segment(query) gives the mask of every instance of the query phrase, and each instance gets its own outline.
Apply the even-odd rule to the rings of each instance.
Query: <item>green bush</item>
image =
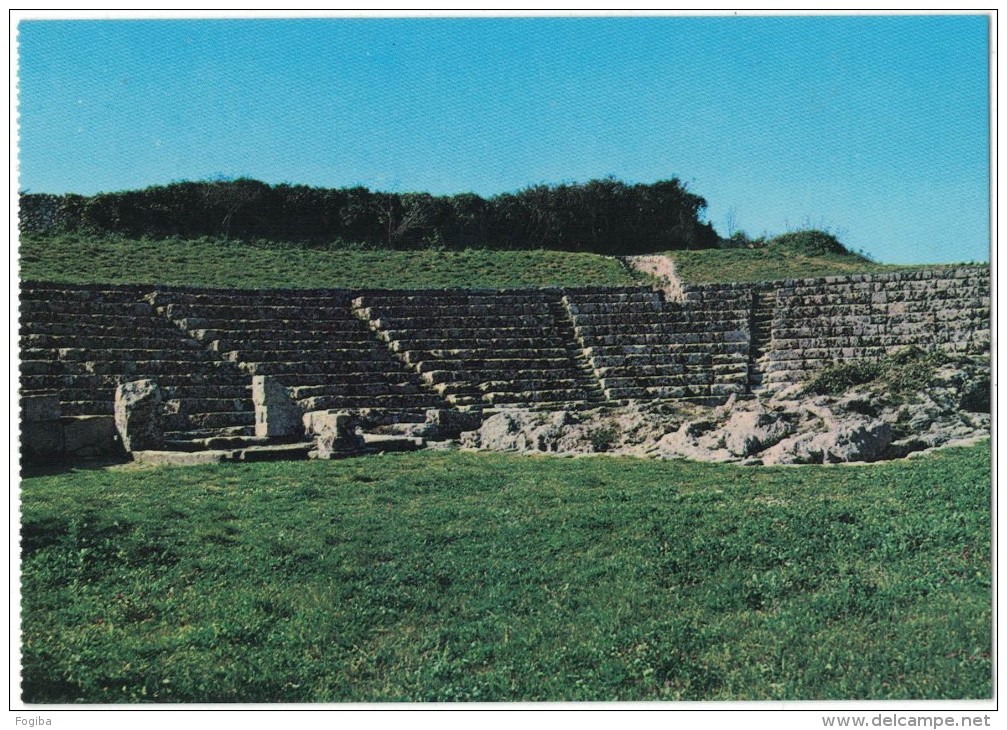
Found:
[[[837,395],[846,391],[853,387],[873,382],[880,376],[882,369],[880,363],[861,361],[841,363],[826,367],[817,373],[805,386],[806,392],[822,395]]]
[[[834,364],[819,371],[805,386],[805,392],[823,395],[838,395],[858,385],[873,384],[884,386],[889,394],[906,394],[923,390],[932,385],[935,371],[940,367],[953,361],[950,356],[941,352],[927,352],[915,346],[910,346],[893,353],[877,361],[858,361]]]
[[[187,182],[91,196],[35,194],[21,194],[19,227],[22,234],[114,234],[132,238],[198,238],[202,236],[322,244],[338,239],[363,242],[385,249],[411,250],[432,248],[544,249],[622,255],[672,249],[692,249],[716,246],[719,238],[710,224],[702,220],[707,203],[676,178],[634,186],[611,178],[580,183],[535,186],[485,199],[471,193],[452,196],[371,191],[363,187],[332,189],[283,184],[272,186],[250,178]]]
[[[768,246],[787,249],[793,252],[808,255],[838,254],[843,255],[851,255],[850,251],[833,235],[817,229],[808,229],[781,234],[768,241]]]
[[[592,431],[589,435],[590,441],[595,452],[603,453],[609,451],[616,442],[618,437],[618,433],[616,429],[612,427],[602,427]]]

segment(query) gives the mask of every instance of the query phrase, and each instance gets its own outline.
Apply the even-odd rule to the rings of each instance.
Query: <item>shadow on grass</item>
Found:
[[[20,479],[73,473],[84,471],[93,471],[132,463],[132,458],[127,455],[122,455],[104,458],[83,460],[54,460],[43,463],[25,463],[23,457],[20,463]]]

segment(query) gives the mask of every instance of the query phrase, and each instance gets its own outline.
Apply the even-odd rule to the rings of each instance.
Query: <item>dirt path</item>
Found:
[[[661,255],[639,255],[624,257],[624,261],[632,269],[653,276],[658,279],[667,299],[673,301],[682,301],[682,283],[676,272],[674,262],[670,257]]]

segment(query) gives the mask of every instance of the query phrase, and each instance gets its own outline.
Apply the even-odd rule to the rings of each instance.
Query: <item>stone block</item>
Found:
[[[117,450],[115,417],[102,415],[104,416],[84,416],[66,417],[61,420],[65,455],[73,457],[94,457],[113,454]]]
[[[457,438],[462,432],[478,430],[482,422],[482,413],[478,411],[460,411],[448,409],[430,409],[425,412],[425,422],[429,427],[424,433],[433,438]]]
[[[164,424],[161,392],[156,382],[149,379],[144,379],[120,384],[116,389],[114,410],[115,414],[115,425],[124,448],[129,452],[141,450],[156,450],[162,448],[164,441]]]
[[[60,459],[63,455],[62,431],[58,420],[27,422],[21,424],[21,450],[24,460],[31,463],[42,463]]]
[[[58,394],[42,394],[22,396],[20,400],[22,423],[51,421],[61,418],[61,409]]]
[[[286,387],[272,376],[256,375],[252,379],[252,393],[255,412],[255,435],[261,437],[298,437],[303,435],[303,411],[292,399]]]
[[[303,421],[306,431],[315,437],[316,451],[316,458],[328,459],[335,456],[357,451],[363,447],[363,439],[355,433],[358,422],[357,416],[350,412],[332,409],[321,411],[315,411],[304,414]]]

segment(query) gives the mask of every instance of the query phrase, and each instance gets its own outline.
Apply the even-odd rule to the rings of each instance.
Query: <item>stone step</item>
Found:
[[[685,343],[656,342],[639,344],[594,344],[584,348],[584,354],[594,362],[598,362],[600,358],[619,358],[647,356],[655,359],[667,357],[672,361],[693,353],[725,355],[730,354],[745,355],[748,351],[748,342],[714,342],[698,340]]]
[[[749,349],[742,344],[718,345],[705,345],[697,347],[679,346],[652,351],[646,347],[644,352],[626,354],[616,348],[592,348],[590,361],[597,373],[612,367],[641,368],[656,366],[685,366],[688,355],[700,354],[722,359],[732,359],[745,358]]]
[[[144,362],[153,361],[204,362],[216,359],[198,347],[183,346],[167,349],[149,349],[143,348],[102,350],[89,348],[62,347],[45,349],[27,348],[22,351],[22,357],[27,360],[43,357],[55,357],[62,361],[73,362],[101,361],[106,362]]]
[[[434,314],[410,317],[398,317],[392,318],[383,316],[370,322],[372,328],[391,331],[422,331],[428,329],[435,329],[441,331],[456,331],[463,332],[477,330],[502,328],[507,329],[535,328],[550,329],[556,326],[554,317],[547,311],[536,315],[489,315],[477,317],[447,317]]]
[[[230,435],[226,434],[216,435],[196,435],[192,438],[180,438],[165,439],[164,446],[165,450],[176,451],[195,451],[221,449],[234,449],[255,446],[267,445],[274,442],[275,437],[260,437],[240,434]],[[206,431],[197,431],[192,434],[204,434]]]
[[[425,442],[424,438],[392,434],[379,434],[363,433],[364,449],[369,453],[383,453],[415,451],[425,447]]]
[[[749,320],[750,313],[748,309],[721,309],[699,310],[667,308],[663,310],[643,310],[635,312],[604,312],[589,314],[575,314],[571,317],[575,325],[587,327],[679,323],[687,325],[712,322],[739,320]]]
[[[323,385],[302,385],[289,388],[292,398],[300,399],[318,396],[368,396],[391,395],[410,395],[431,392],[421,387],[416,381],[409,380],[400,382],[380,381],[365,382],[361,381],[352,381]]]
[[[488,327],[456,328],[431,326],[426,328],[382,330],[377,334],[387,342],[395,341],[410,342],[425,342],[433,340],[452,341],[462,348],[481,343],[491,344],[498,341],[512,347],[514,341],[526,341],[550,347],[562,334],[559,327],[552,325],[539,327]],[[425,345],[421,349],[429,349]]]
[[[618,388],[605,391],[611,400],[646,400],[650,401],[722,398],[735,394],[743,394],[748,388],[743,384],[721,383],[673,386],[658,386],[647,388]]]
[[[350,320],[353,312],[346,303],[330,303],[326,300],[317,300],[311,303],[283,304],[238,304],[218,302],[195,305],[183,303],[171,303],[158,306],[158,312],[170,319],[184,319],[189,317],[236,321],[269,319],[274,320],[306,321],[319,320]]]
[[[143,291],[135,289],[96,289],[31,286],[20,290],[19,301],[23,303],[30,302],[68,302],[85,305],[91,303],[130,303],[141,301],[144,297]]]
[[[189,466],[207,464],[234,462],[305,460],[314,448],[314,443],[305,443],[301,444],[284,444],[253,446],[237,449],[212,449],[196,451],[172,450],[153,450],[132,452],[135,461],[149,465]]]
[[[423,306],[412,305],[408,306],[388,305],[371,306],[355,310],[357,316],[369,320],[387,319],[393,321],[404,319],[422,318],[439,320],[444,319],[495,317],[547,316],[550,308],[546,302],[516,304],[489,303],[477,304],[442,304],[436,303]]]
[[[354,336],[348,340],[328,335],[297,339],[279,335],[274,338],[266,339],[255,337],[223,338],[215,337],[216,331],[198,331],[207,335],[202,340],[205,348],[213,352],[221,353],[235,351],[264,354],[268,354],[277,350],[306,352],[325,349],[337,352],[384,352],[387,348],[383,343],[367,334],[367,338]]]
[[[557,369],[492,370],[488,369],[467,371],[463,370],[438,370],[425,372],[422,376],[424,382],[431,384],[460,383],[511,382],[533,381],[566,380],[576,381],[585,379],[584,374],[579,369],[573,368]]]
[[[75,348],[96,351],[129,350],[153,350],[176,349],[194,350],[203,348],[200,344],[179,330],[172,330],[159,337],[143,337],[130,335],[82,335],[75,332],[66,334],[29,334],[20,336],[20,346],[23,350],[33,348],[46,349]]]
[[[280,374],[275,376],[280,382],[289,388],[306,387],[324,387],[328,386],[339,387],[356,383],[386,383],[391,385],[420,384],[419,376],[402,368],[380,372],[376,371],[370,372],[312,372],[309,368],[304,372],[293,372]]]
[[[496,336],[480,338],[451,338],[437,332],[438,336],[422,339],[412,336],[406,338],[388,340],[387,347],[393,352],[398,353],[415,352],[428,353],[455,349],[476,352],[482,355],[509,350],[513,351],[544,350],[555,348],[558,342],[562,342],[564,351],[568,347],[577,345],[573,340],[568,341],[542,336],[509,336],[496,331]]]
[[[233,306],[255,307],[276,305],[283,306],[309,306],[313,305],[349,307],[352,298],[350,290],[342,289],[276,289],[254,290],[226,289],[199,291],[158,291],[151,297],[156,306],[175,304],[196,306],[227,304]]]
[[[55,361],[27,360],[20,363],[22,375],[86,375],[90,374],[119,375],[133,380],[147,378],[157,379],[164,375],[188,374],[194,371],[210,374],[216,371],[233,373],[233,366],[229,363],[209,361],[114,361],[110,362],[92,361]]]
[[[379,294],[364,294],[353,299],[352,305],[355,309],[386,308],[390,310],[394,307],[419,311],[438,306],[472,306],[489,305],[496,306],[533,305],[551,301],[560,301],[562,293],[558,290],[482,290],[428,291],[412,293],[399,293],[383,292]]]
[[[647,335],[667,335],[675,337],[686,335],[709,335],[713,336],[717,333],[738,331],[747,327],[747,322],[722,320],[699,323],[687,323],[671,321],[650,324],[642,323],[637,323],[622,325],[597,325],[587,326],[577,325],[575,329],[576,335],[584,340],[589,340],[608,337],[627,337]]]
[[[306,411],[337,409],[344,410],[369,410],[374,409],[397,410],[430,409],[444,407],[445,401],[434,393],[420,393],[416,394],[404,394],[368,396],[315,396],[299,400],[297,404]]]
[[[598,378],[627,377],[637,374],[674,375],[683,374],[693,368],[700,367],[705,370],[709,367],[705,365],[687,365],[681,362],[673,362],[642,364],[625,364],[618,362],[616,358],[607,358],[608,365],[595,368],[595,373]]]
[[[254,405],[250,397],[223,398],[173,397],[165,397],[163,402],[167,411],[186,414],[201,412],[229,412],[254,411]]]
[[[68,318],[61,321],[22,320],[19,332],[22,336],[35,335],[45,335],[82,337],[99,336],[115,336],[125,332],[140,338],[168,341],[187,339],[185,333],[167,321],[126,317],[117,318],[113,320],[104,317],[100,323],[91,317]]]
[[[736,330],[713,333],[673,334],[633,334],[609,335],[583,339],[585,355],[589,357],[596,352],[615,351],[629,351],[625,348],[644,348],[665,347],[675,349],[687,349],[691,346],[712,346],[716,344],[743,344],[747,351],[749,336],[745,330]]]
[[[360,362],[368,362],[363,358],[357,361],[347,360],[326,360],[322,359],[296,362],[265,362],[261,363],[249,362],[239,363],[239,370],[248,375],[274,375],[281,376],[317,373],[326,374],[337,374],[341,377],[347,377],[353,373],[347,372],[347,363]],[[356,372],[362,375],[366,372],[372,377],[393,377],[397,374],[405,374],[409,372],[403,363],[397,362],[388,355],[385,361],[387,368],[382,371],[377,368],[366,370],[357,367]]]
[[[531,355],[539,359],[565,359],[570,357],[571,347],[523,348],[510,348],[488,347],[486,348],[475,348],[399,351],[398,355],[406,363],[414,367],[426,361],[462,362],[471,361],[504,360],[520,360]],[[580,352],[580,347],[574,347],[575,351]]]
[[[633,376],[609,377],[602,377],[600,381],[602,386],[607,392],[624,389],[642,389],[651,387],[708,385],[714,381],[714,374],[710,371],[702,372],[698,370],[692,372],[674,375],[646,375],[642,374]]]
[[[315,448],[314,442],[304,442],[306,443],[282,444],[271,444],[259,446],[252,446],[239,450],[236,461],[248,462],[305,460],[309,458],[310,454]]]
[[[360,348],[344,348],[337,346],[344,343],[333,342],[329,345],[319,344],[312,348],[294,349],[258,349],[244,348],[216,353],[219,359],[234,363],[272,363],[321,361],[331,363],[351,363],[355,362],[364,363],[371,361],[379,363],[388,359],[387,349],[376,346],[372,349],[368,347]],[[384,356],[379,360],[374,360],[375,356]]]
[[[91,399],[65,399],[65,395],[59,392],[61,415],[66,416],[93,415],[114,415],[114,398],[103,400],[97,398]]]
[[[40,319],[60,319],[67,316],[74,317],[86,316],[91,317],[106,316],[115,318],[130,317],[146,317],[153,314],[153,308],[149,303],[142,301],[107,302],[103,301],[79,301],[55,299],[51,300],[22,300],[19,307],[22,317],[28,317]]]
[[[233,411],[231,412],[216,412],[194,413],[185,414],[185,422],[192,428],[214,428],[234,426],[254,426],[254,411]]]
[[[31,375],[22,374],[21,378],[22,386],[37,389],[60,390],[71,388],[78,388],[92,391],[106,389],[113,391],[120,383],[138,379],[131,375],[82,373],[84,374]],[[227,373],[194,373],[162,375],[154,379],[162,389],[191,389],[187,392],[201,393],[205,391],[193,391],[192,388],[206,388],[206,392],[225,393],[239,392],[250,388],[250,379],[243,377],[237,378],[221,377]]]
[[[588,381],[578,378],[522,378],[518,379],[490,380],[477,381],[476,387],[480,393],[506,393],[515,392],[519,393],[560,390],[565,391],[585,391],[597,388],[598,384],[594,381]]]
[[[586,401],[592,398],[598,399],[599,395],[586,390],[557,389],[511,392],[487,392],[482,397],[482,401],[491,405],[515,404],[545,402],[575,402]]]
[[[233,426],[217,428],[188,428],[176,430],[166,429],[164,433],[166,441],[173,441],[182,442],[215,438],[248,437],[254,437],[254,426]]]
[[[223,339],[231,339],[239,341],[258,339],[267,340],[317,340],[333,337],[352,339],[366,339],[370,337],[366,323],[354,319],[338,320],[317,320],[313,321],[301,320],[265,319],[242,320],[188,317],[172,321],[176,326],[189,332],[200,333],[200,340]]]
[[[659,314],[664,314],[663,310],[666,305],[663,299],[656,295],[645,300],[605,301],[576,302],[571,300],[567,305],[568,312],[575,320],[582,317],[599,316],[609,316]]]
[[[539,358],[532,355],[516,358],[463,358],[456,359],[448,358],[430,359],[412,363],[414,370],[422,374],[435,371],[506,372],[550,370],[563,370],[577,367],[576,362],[568,355],[560,357],[546,358]]]

